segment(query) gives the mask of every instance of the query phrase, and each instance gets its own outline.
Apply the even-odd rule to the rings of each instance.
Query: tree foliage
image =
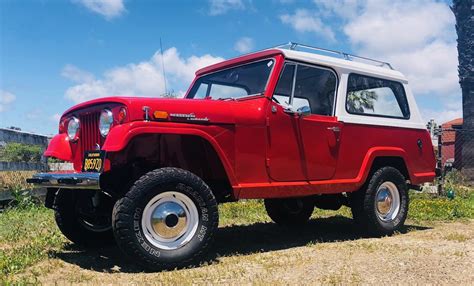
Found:
[[[19,143],[9,143],[0,149],[2,149],[0,153],[0,161],[13,162],[40,162],[42,156],[43,150],[42,146],[35,145],[31,145]]]
[[[359,91],[355,91],[349,92],[347,99],[347,107],[349,111],[349,112],[358,113],[364,113],[364,111],[369,109],[370,110],[374,111],[374,104],[377,99],[378,99],[378,95],[374,91],[366,90],[361,90]]]
[[[163,98],[177,98],[178,96],[178,94],[173,91],[175,90],[171,90],[169,91],[168,91],[160,95]]]

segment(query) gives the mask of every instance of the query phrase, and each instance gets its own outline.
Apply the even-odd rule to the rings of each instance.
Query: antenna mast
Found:
[[[163,51],[161,37],[160,38],[160,50],[162,63],[162,67],[164,82],[165,92],[165,96],[166,96],[168,91],[167,90],[167,83],[165,69],[164,61],[163,56]]]

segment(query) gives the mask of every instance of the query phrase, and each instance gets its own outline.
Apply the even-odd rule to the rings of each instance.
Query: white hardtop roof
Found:
[[[276,49],[282,51],[286,58],[296,60],[302,61],[310,63],[318,64],[330,67],[346,69],[347,70],[351,70],[355,72],[364,73],[400,81],[405,83],[408,81],[405,77],[401,72],[391,69],[391,66],[385,67],[368,64],[361,62],[340,58],[328,56],[323,55],[315,53],[277,47]]]

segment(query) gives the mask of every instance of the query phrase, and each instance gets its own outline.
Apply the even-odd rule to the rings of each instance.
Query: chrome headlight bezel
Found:
[[[98,125],[99,131],[102,137],[106,137],[110,131],[111,128],[114,120],[112,111],[109,109],[103,109],[100,114],[99,121]]]
[[[74,142],[77,141],[79,137],[80,123],[79,119],[75,117],[71,117],[68,121],[67,128],[66,132],[68,137],[70,141]]]

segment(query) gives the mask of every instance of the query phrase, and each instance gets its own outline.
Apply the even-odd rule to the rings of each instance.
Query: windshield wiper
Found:
[[[245,96],[239,97],[238,98],[246,98],[244,97],[259,96],[264,95],[264,92],[259,92],[261,93],[250,94]],[[216,100],[231,100],[235,101],[237,98],[234,97],[222,97],[224,98],[219,98]]]

